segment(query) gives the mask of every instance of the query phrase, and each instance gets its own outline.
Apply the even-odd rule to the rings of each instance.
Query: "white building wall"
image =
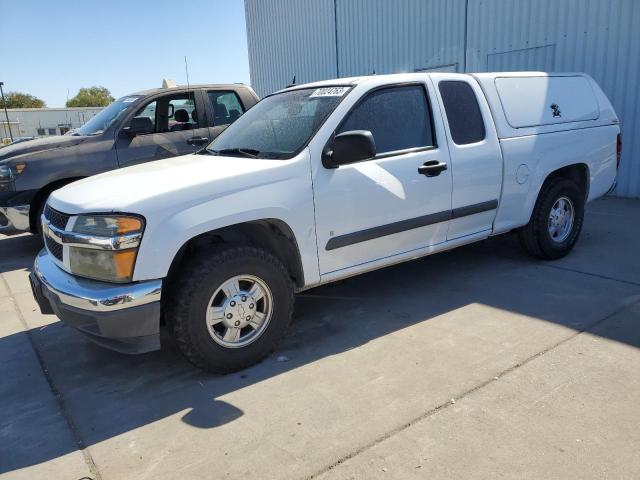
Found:
[[[43,108],[21,109],[7,109],[13,137],[34,136],[32,137],[55,135],[61,135],[61,127],[73,129],[81,126],[103,109],[102,107],[84,107],[80,108]],[[0,110],[0,137],[5,138],[9,138],[9,131],[6,124],[6,119],[4,110]]]
[[[427,70],[468,71],[511,70],[583,71],[593,76],[612,101],[621,120],[624,148],[616,195],[640,197],[640,63],[640,1],[633,0],[245,0],[250,67],[253,86],[260,96],[288,85],[295,73],[297,83],[346,76]]]

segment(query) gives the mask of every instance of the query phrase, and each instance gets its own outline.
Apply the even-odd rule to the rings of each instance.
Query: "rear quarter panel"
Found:
[[[612,187],[616,174],[616,137],[620,130],[617,116],[609,100],[595,81],[585,73],[498,72],[473,74],[483,90],[496,125],[504,162],[503,190],[499,208],[494,225],[494,233],[501,233],[528,223],[540,190],[547,177],[554,171],[573,164],[586,164],[589,173],[588,202],[603,195]],[[516,128],[508,123],[496,86],[496,79],[505,77],[529,78],[534,77],[580,77],[586,79],[598,108],[597,119],[522,127]],[[562,107],[562,95],[555,92],[541,108],[551,108],[550,103],[557,100]]]
[[[616,171],[616,139],[619,129],[617,125],[604,126],[509,138],[500,140],[505,165],[503,191],[499,209],[494,225],[494,233],[500,233],[528,223],[541,187],[551,172],[571,164],[586,164],[589,172],[589,185],[588,202],[603,195],[610,189],[615,179]]]

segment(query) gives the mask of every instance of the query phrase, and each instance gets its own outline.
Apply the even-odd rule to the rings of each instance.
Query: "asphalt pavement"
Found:
[[[256,367],[223,377],[201,373],[183,359],[167,336],[160,352],[128,357],[102,349],[48,315],[39,314],[26,277],[41,243],[32,234],[0,238],[0,479],[140,479],[207,478],[304,479],[521,478],[640,479],[640,201],[607,198],[588,205],[583,235],[571,255],[555,262],[534,261],[521,252],[515,235],[506,235],[298,294],[294,324],[278,351]]]

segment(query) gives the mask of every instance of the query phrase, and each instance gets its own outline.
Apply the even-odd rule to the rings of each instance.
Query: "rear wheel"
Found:
[[[544,259],[556,259],[564,256],[571,251],[579,236],[583,225],[585,197],[584,193],[573,181],[563,178],[555,178],[546,183],[541,190],[529,223],[518,231],[522,246],[532,256]]]
[[[294,288],[286,267],[274,256],[263,250],[251,247],[228,247],[204,259],[192,259],[184,265],[171,291],[171,297],[167,302],[167,318],[171,325],[176,342],[187,359],[200,368],[214,373],[226,373],[245,368],[260,361],[274,349],[280,339],[284,336],[293,312]]]

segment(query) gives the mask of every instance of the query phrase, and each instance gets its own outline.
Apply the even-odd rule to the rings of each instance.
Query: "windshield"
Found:
[[[125,113],[124,112],[140,98],[139,96],[127,96],[119,99],[112,103],[100,112],[81,127],[74,132],[73,135],[80,135],[84,136],[89,135],[96,135],[103,132]]]
[[[292,90],[266,97],[233,123],[215,140],[207,148],[208,152],[215,155],[242,156],[257,158],[284,159],[291,158],[306,146],[311,137],[350,89],[350,87],[329,87]]]

